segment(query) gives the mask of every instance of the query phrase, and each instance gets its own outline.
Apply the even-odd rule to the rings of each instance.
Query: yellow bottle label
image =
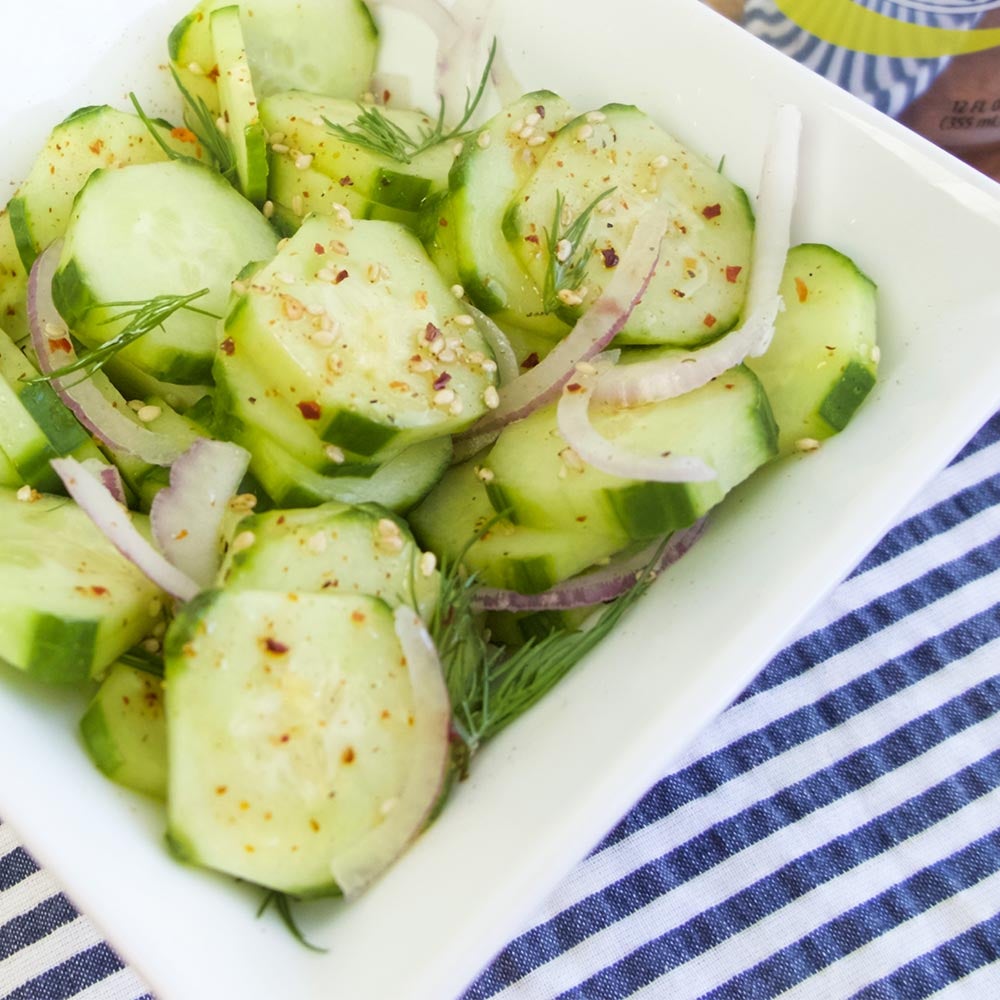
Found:
[[[1000,46],[1000,28],[953,29],[908,23],[864,8],[853,0],[774,0],[775,6],[788,18],[810,33],[832,44],[863,53],[900,58],[935,58],[978,52]],[[976,5],[979,11],[1000,7],[999,2],[995,4],[984,3]]]

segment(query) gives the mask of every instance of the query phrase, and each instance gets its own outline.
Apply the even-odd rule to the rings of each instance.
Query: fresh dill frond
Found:
[[[98,372],[125,347],[141,338],[154,329],[159,328],[176,312],[184,310],[217,319],[221,318],[216,314],[196,307],[191,304],[209,293],[208,287],[185,295],[160,295],[143,301],[101,303],[90,308],[121,309],[102,321],[102,325],[126,319],[130,320],[121,331],[98,348],[81,353],[76,360],[50,373],[31,379],[30,383],[49,382],[55,379],[61,379],[76,372],[84,372],[81,381]]]
[[[171,73],[188,110],[186,117],[191,130],[212,157],[220,174],[235,186],[238,182],[235,154],[227,136],[220,127],[215,117],[203,98],[195,96],[186,88],[175,69],[171,66]]]
[[[142,651],[137,648],[121,654],[118,658],[118,662],[130,667],[160,678],[164,677],[164,666],[162,658]]]
[[[292,911],[292,903],[299,900],[275,889],[267,891],[257,912],[257,918],[261,917],[273,905],[287,929],[299,944],[311,951],[319,953],[327,953],[328,949],[316,945],[309,941],[298,926]]]
[[[457,125],[450,129],[445,129],[445,102],[441,97],[436,122],[432,128],[423,127],[415,138],[390,119],[377,107],[366,108],[359,105],[359,116],[348,126],[335,123],[324,117],[323,122],[333,134],[352,144],[387,157],[402,164],[410,164],[414,158],[424,151],[458,136],[464,131],[484,96],[497,51],[497,42],[494,38],[477,88],[474,92],[467,89],[463,115]]]
[[[172,160],[187,160],[195,162],[201,162],[197,158],[184,153],[175,148],[165,141],[157,122],[146,113],[134,92],[129,92],[128,96],[138,116],[150,135],[167,157]]]
[[[559,293],[576,293],[583,285],[587,266],[595,250],[595,240],[581,246],[581,241],[596,207],[617,189],[613,186],[599,194],[574,218],[564,226],[565,198],[561,191],[557,189],[552,227],[545,230],[548,261],[543,292],[543,304],[545,312],[555,312],[565,304]]]

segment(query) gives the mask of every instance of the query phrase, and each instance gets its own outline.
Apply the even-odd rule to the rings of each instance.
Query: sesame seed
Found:
[[[336,219],[339,224],[345,228],[349,229],[353,229],[353,218],[351,213],[345,205],[336,202],[332,207],[332,214]]]
[[[312,165],[314,157],[313,154],[299,152],[295,158],[295,167],[300,170],[308,169]]]
[[[596,212],[601,215],[609,215],[613,213],[615,209],[615,205],[613,199],[607,198],[601,201],[596,207]]]
[[[265,218],[269,219],[273,217],[275,210],[274,201],[268,200],[263,203],[262,212]]]
[[[484,372],[490,373],[494,373],[499,369],[495,360],[490,359],[486,359],[481,362],[481,367]]]
[[[342,241],[338,240],[334,240],[329,243],[329,248],[332,253],[342,256],[349,256],[349,247]]]
[[[430,577],[436,569],[437,563],[437,556],[432,552],[424,552],[419,562],[419,567],[421,575],[425,577]]]
[[[484,149],[488,148],[492,140],[491,132],[485,131],[480,133],[477,139],[477,145],[480,149]]]
[[[335,445],[330,444],[325,447],[325,454],[328,459],[335,464],[343,464],[345,460],[345,455],[342,449]]]
[[[460,284],[456,284],[452,286],[450,290],[453,296],[460,299],[465,296],[465,291],[464,287]]]
[[[272,143],[271,148],[276,153],[282,154],[290,152],[290,147],[283,143]]]
[[[606,115],[600,111],[593,111],[588,113],[586,117],[587,122],[594,123],[601,123],[606,121]]]
[[[304,202],[302,194],[295,194],[292,199],[292,203],[291,205],[293,213],[298,216],[302,216],[304,213]]]
[[[153,654],[159,652],[161,645],[158,639],[150,637],[144,640],[141,645],[144,650]]]
[[[449,406],[449,411],[451,415],[456,416],[460,415],[464,410],[464,403],[460,398],[456,398]]]
[[[453,317],[454,323],[460,327],[471,328],[475,326],[475,320],[471,315],[465,314],[460,314]]]
[[[325,122],[321,116],[315,116],[311,121],[312,125],[319,128],[324,126]]]
[[[482,482],[487,483],[492,482],[495,478],[495,473],[490,469],[485,467],[477,466],[475,468],[475,474]]]
[[[367,272],[368,281],[373,284],[390,277],[390,272],[387,266],[380,262],[373,262],[368,265]]]
[[[223,117],[221,116],[216,119],[216,126],[219,131],[224,134],[227,134],[229,129],[229,122]]]
[[[326,366],[327,370],[334,374],[339,374],[343,371],[344,363],[342,358],[333,352],[326,357]]]
[[[548,136],[542,135],[535,135],[528,139],[527,144],[530,147],[536,147],[548,142]]]
[[[452,152],[454,157],[458,157],[463,152],[464,146],[463,142],[460,141],[453,144],[452,148]]]
[[[411,358],[409,365],[409,371],[416,374],[428,372],[432,370],[433,366],[430,361],[421,358],[413,359]]]
[[[582,375],[594,375],[597,373],[597,369],[594,365],[584,361],[580,361],[575,366],[575,370]]]
[[[881,357],[881,351],[879,346],[876,345],[871,348],[870,355],[872,362],[877,365],[880,361]]]
[[[48,322],[44,324],[44,331],[47,338],[54,340],[62,340],[66,335],[66,330],[53,323]]]
[[[254,532],[248,530],[240,533],[234,538],[231,544],[231,550],[234,554],[245,550],[249,548],[255,543],[256,539]]]
[[[584,141],[592,137],[594,132],[592,125],[588,124],[584,124],[579,127],[576,132],[576,138],[580,141]]]
[[[305,314],[305,306],[301,301],[289,295],[282,295],[282,312],[287,319],[294,321],[301,319]]]
[[[531,112],[525,117],[524,122],[525,125],[533,127],[539,124],[541,117],[537,112]]]
[[[495,387],[491,385],[483,392],[483,401],[488,409],[497,409],[500,404],[500,400],[498,391]]]
[[[154,421],[160,416],[162,411],[160,407],[155,405],[143,405],[136,413],[139,420],[144,423],[148,423]]]
[[[453,348],[447,346],[436,355],[440,361],[448,363],[455,361],[457,357],[456,352]]]
[[[229,510],[235,513],[244,513],[253,510],[256,506],[258,501],[256,496],[250,492],[233,496],[229,501],[227,505]]]
[[[40,498],[40,494],[34,488],[27,484],[25,484],[18,489],[16,493],[16,497],[19,502],[32,503]]]
[[[818,450],[820,446],[820,442],[813,438],[801,438],[795,442],[795,448],[801,452],[812,452]]]
[[[659,155],[651,161],[651,167],[656,170],[661,170],[667,167],[671,160],[664,154]]]
[[[205,71],[199,63],[192,61],[187,65],[187,69],[192,73],[196,75],[205,75]]]
[[[562,239],[557,242],[555,250],[555,257],[560,263],[564,263],[571,257],[573,250],[573,244],[567,239]]]
[[[127,404],[130,409],[135,412],[142,408],[145,404],[144,400],[134,399],[128,401]]]
[[[568,306],[576,306],[582,304],[583,300],[583,295],[576,291],[569,289],[561,289],[557,294],[558,299],[564,304]]]
[[[306,542],[306,549],[313,554],[320,554],[326,551],[328,544],[328,539],[326,533],[321,530],[313,534]]]
[[[510,130],[510,134],[514,135],[518,135],[524,127],[525,123],[523,119],[517,119],[511,126]]]
[[[241,296],[246,294],[248,290],[248,286],[244,281],[234,280],[231,284],[231,288],[234,293]]]
[[[581,472],[585,470],[586,466],[583,460],[577,452],[572,447],[568,447],[559,452],[559,456],[564,466],[572,471]]]
[[[523,140],[527,140],[531,138],[534,134],[534,128],[531,126],[524,126],[518,134],[518,137]]]
[[[275,132],[268,135],[268,142],[273,143],[277,142],[278,143],[283,142],[285,138],[285,133],[281,132]]]
[[[336,278],[336,271],[327,265],[317,271],[316,277],[321,281],[334,282]]]
[[[428,344],[428,349],[436,358],[440,353],[447,348],[443,339],[439,338]]]
[[[456,395],[453,389],[446,388],[436,392],[433,398],[434,405],[439,406],[450,406],[456,399]]]
[[[291,285],[296,283],[296,277],[292,274],[288,272],[282,272],[275,275],[277,280],[286,285]]]

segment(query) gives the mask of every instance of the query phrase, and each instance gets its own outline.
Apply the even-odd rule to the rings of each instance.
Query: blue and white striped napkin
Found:
[[[534,922],[496,957],[462,1000],[521,1000],[647,998],[912,1000],[926,996],[1000,998],[1000,413],[929,486],[872,553],[814,614],[792,641],[539,909]],[[0,825],[0,1000],[132,1000],[149,995],[4,826]]]

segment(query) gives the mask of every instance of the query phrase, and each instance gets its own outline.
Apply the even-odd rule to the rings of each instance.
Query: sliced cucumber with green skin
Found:
[[[348,227],[333,218],[312,217],[255,276],[232,308],[225,328],[226,350],[245,359],[313,426],[316,436],[351,453],[380,461],[419,441],[459,432],[485,412],[495,393],[496,366],[486,339],[432,266],[415,235],[393,223],[356,220]]]
[[[28,339],[29,333],[26,307],[27,285],[28,276],[20,257],[11,224],[9,211],[5,208],[0,213],[0,327],[4,328],[15,342],[20,343]]]
[[[452,462],[451,437],[444,436],[415,444],[389,459],[368,476],[325,476],[315,472],[288,454],[277,441],[261,431],[249,428],[234,439],[251,453],[250,470],[276,507],[308,507],[331,501],[350,503],[376,503],[398,513],[404,513],[418,503],[436,484]]]
[[[251,202],[261,206],[267,197],[268,158],[265,132],[259,116],[258,102],[244,42],[239,6],[232,5],[214,10],[210,16],[210,27],[215,63],[218,69],[217,83],[221,114],[226,126],[225,132],[233,151],[240,192]]]
[[[140,301],[162,295],[186,295],[207,287],[208,293],[196,303],[198,308],[219,316],[224,313],[234,277],[248,261],[269,258],[276,250],[277,236],[261,215],[216,172],[188,161],[172,161],[93,173],[75,202],[52,291],[58,309],[74,333],[91,348],[99,347],[122,329],[125,320],[106,321],[118,312],[104,303]],[[216,318],[181,309],[159,327],[121,350],[121,357],[159,380],[184,384],[209,384],[216,347]]]
[[[560,234],[596,199],[600,199],[576,245],[581,255],[593,244],[581,285],[587,290],[580,305],[564,304],[556,312],[570,324],[599,296],[631,237],[638,219],[658,200],[671,208],[672,218],[663,241],[660,259],[645,295],[617,339],[619,343],[697,346],[714,340],[738,323],[745,296],[754,221],[746,195],[709,163],[685,148],[635,106],[610,105],[570,121],[554,138],[535,172],[512,200],[505,227],[519,258],[539,289],[544,287],[551,260],[546,234],[552,232],[558,194],[566,201],[557,229]]]
[[[719,474],[716,480],[696,483],[669,483],[626,480],[585,465],[566,444],[557,429],[555,405],[543,408],[505,429],[482,464],[495,476],[486,486],[495,510],[509,509],[516,522],[541,528],[569,531],[582,527],[612,536],[623,532],[629,539],[651,539],[695,522],[752,472],[777,454],[777,429],[763,388],[750,370],[740,365],[693,392],[665,401],[631,409],[593,408],[590,417],[600,433],[628,450],[642,454],[670,453],[700,457]]]
[[[426,621],[432,613],[439,589],[439,576],[432,562],[422,561],[422,555],[406,522],[378,504],[352,505],[335,502],[308,509],[279,510],[245,516],[232,529],[232,537],[241,539],[240,546],[230,546],[219,572],[217,585],[228,589],[273,590],[282,592],[363,594],[379,598],[393,608],[403,604],[414,607]]]
[[[163,594],[110,543],[82,510],[64,497],[42,495],[20,501],[14,491],[0,490],[0,659],[41,680],[56,683],[75,683],[99,676],[120,655],[148,635],[162,608]],[[148,534],[147,520],[136,514],[135,525]]]
[[[415,696],[389,607],[377,599],[357,595],[306,594],[223,590],[207,592],[186,605],[169,630],[165,648],[169,761],[168,840],[179,857],[267,887],[308,898],[339,892],[332,872],[335,859],[366,838],[383,821],[403,793],[423,732],[415,714]]]
[[[767,352],[759,358],[748,358],[746,364],[758,375],[767,393],[779,428],[779,447],[783,456],[842,431],[875,384],[878,358],[876,285],[846,256],[826,245],[804,244],[789,250],[781,287],[785,307],[776,320],[774,337]]]
[[[342,206],[355,217],[366,218],[371,204],[367,198],[351,184],[343,184],[313,167],[296,166],[295,158],[290,153],[270,151],[269,159],[268,195],[271,201],[284,207],[294,218],[293,231],[297,229],[309,214],[334,215],[340,210],[337,206]]]
[[[460,284],[458,269],[453,210],[450,193],[443,191],[429,197],[420,211],[414,230],[418,235],[437,271],[448,284],[453,287]]]
[[[53,130],[25,180],[18,188],[8,207],[17,247],[26,270],[30,269],[39,252],[64,234],[76,196],[94,170],[121,168],[131,165],[166,161],[168,157],[159,144],[163,142],[179,154],[200,159],[206,156],[195,136],[187,130],[175,130],[163,123],[155,122],[156,139],[137,115],[123,112],[105,105],[84,108],[75,112]]]
[[[261,118],[271,138],[272,150],[292,153],[293,159],[309,165],[345,188],[351,188],[364,199],[395,208],[416,212],[430,194],[447,188],[448,174],[455,156],[452,142],[441,143],[413,157],[411,163],[403,163],[391,157],[362,147],[337,136],[323,121],[350,128],[359,116],[359,105],[353,100],[341,100],[312,93],[291,92],[272,95],[261,101]],[[408,134],[417,138],[422,130],[432,129],[435,123],[421,112],[379,107],[379,112]]]
[[[326,0],[321,4],[306,4],[293,0],[257,0],[242,9],[242,24],[250,67],[260,96],[296,89],[355,100],[366,90],[375,68],[379,30],[363,0]],[[215,113],[219,110],[218,97],[214,83],[217,71],[210,30],[210,13],[229,4],[231,0],[202,0],[171,32],[167,50],[174,67],[193,96],[201,96]]]
[[[551,136],[574,115],[568,103],[549,91],[540,91],[526,95],[496,115],[467,140],[449,175],[458,275],[471,302],[498,321],[558,337],[566,332],[566,324],[556,316],[545,314],[540,291],[502,234],[504,216],[512,199],[531,176],[551,142]]]
[[[491,612],[486,615],[485,625],[493,642],[513,646],[519,646],[529,642],[541,641],[554,631],[578,631],[590,615],[602,607],[598,605],[589,607],[564,610],[548,610],[528,612]]]
[[[148,672],[123,663],[117,663],[111,668],[81,719],[80,730],[85,749],[93,762],[108,778],[124,787],[158,799],[165,799],[167,783],[167,758],[163,684],[160,678]]]
[[[435,552],[451,564],[459,559],[485,585],[531,594],[543,591],[617,552],[628,541],[620,531],[615,537],[584,530],[560,532],[528,527],[497,518],[475,459],[453,467],[408,518],[415,534],[422,546]]]

